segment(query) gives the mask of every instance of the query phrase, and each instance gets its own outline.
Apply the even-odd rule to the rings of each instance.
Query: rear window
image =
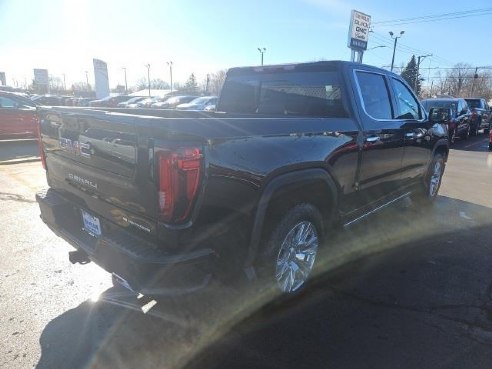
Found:
[[[449,101],[429,100],[425,100],[421,102],[427,112],[429,112],[431,108],[451,108],[455,113],[457,110],[457,102],[453,101]]]
[[[466,99],[466,103],[467,102],[470,109],[479,108],[483,108],[482,104],[480,99]]]
[[[298,73],[294,72],[290,73],[284,73],[247,75],[229,77],[223,89],[218,110],[231,113],[237,113],[271,115],[285,115],[319,117],[347,117],[342,100],[342,89],[336,72]]]

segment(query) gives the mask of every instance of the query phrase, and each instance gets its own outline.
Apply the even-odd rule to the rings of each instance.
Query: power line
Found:
[[[388,26],[403,25],[413,23],[419,23],[444,20],[477,16],[492,14],[492,8],[483,8],[481,9],[476,9],[464,11],[445,13],[430,15],[407,18],[398,19],[381,21],[371,23],[374,25],[383,25]]]
[[[412,55],[419,54],[429,54],[430,52],[425,50],[421,50],[416,48],[411,47],[405,44],[400,42],[397,46],[398,51]],[[392,40],[388,37],[375,31],[371,31],[373,37],[380,42],[382,42],[390,46],[394,45],[393,44]],[[440,60],[441,62],[450,63],[452,64],[453,62],[437,55],[436,56],[434,52],[432,59],[436,60]]]

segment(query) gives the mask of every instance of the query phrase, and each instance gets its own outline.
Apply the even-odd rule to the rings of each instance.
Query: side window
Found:
[[[379,74],[364,72],[357,72],[357,78],[360,89],[365,110],[373,119],[392,119],[392,111],[390,99],[384,76]]]
[[[5,97],[1,97],[0,95],[0,108],[14,108],[18,106],[18,104],[13,100]]]
[[[414,119],[418,120],[422,118],[422,114],[420,110],[419,104],[417,100],[407,87],[400,81],[396,79],[392,78],[392,82],[394,89],[395,96],[397,101],[397,106],[396,119]]]

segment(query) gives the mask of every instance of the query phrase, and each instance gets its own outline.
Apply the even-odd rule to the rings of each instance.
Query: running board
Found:
[[[412,193],[408,192],[384,204],[379,206],[364,214],[342,225],[344,226],[342,227],[346,228],[364,219],[368,216],[373,214],[402,199],[407,197]]]

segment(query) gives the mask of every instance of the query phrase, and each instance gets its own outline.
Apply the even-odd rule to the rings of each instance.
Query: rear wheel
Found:
[[[274,226],[266,245],[265,251],[261,257],[259,269],[260,275],[269,285],[274,284],[280,292],[287,294],[295,293],[303,288],[312,273],[323,235],[322,217],[319,211],[310,204],[304,203],[295,206],[286,212]]]

